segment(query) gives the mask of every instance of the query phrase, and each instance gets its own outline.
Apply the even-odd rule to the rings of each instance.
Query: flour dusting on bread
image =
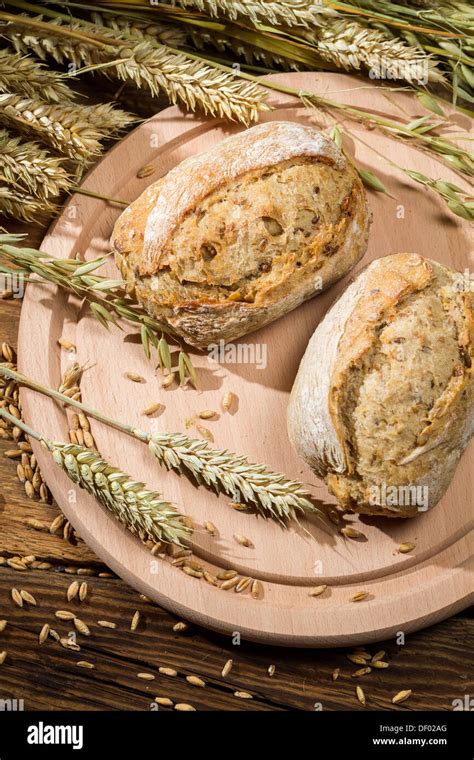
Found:
[[[345,509],[363,513],[407,517],[434,506],[446,491],[457,463],[474,432],[474,385],[472,363],[474,324],[472,294],[457,291],[457,272],[432,261],[426,260],[415,254],[397,254],[373,261],[332,307],[311,338],[299,369],[288,407],[288,430],[290,439],[298,453],[326,482],[330,491]]]
[[[288,122],[269,122],[252,128],[223,141],[203,154],[188,158],[151,186],[122,213],[115,226],[111,241],[118,266],[130,290],[149,313],[192,346],[205,347],[220,340],[231,341],[268,324],[318,294],[347,273],[366,251],[370,218],[366,196],[360,177],[332,140],[311,126]]]
[[[215,189],[250,171],[276,165],[293,158],[305,156],[328,160],[340,170],[345,167],[345,158],[331,139],[322,133],[302,124],[290,122],[271,122],[258,125],[249,130],[227,138],[208,152],[186,159],[168,173],[155,205],[148,218],[145,229],[143,273],[156,265],[156,257],[165,247],[174,230],[188,211]]]

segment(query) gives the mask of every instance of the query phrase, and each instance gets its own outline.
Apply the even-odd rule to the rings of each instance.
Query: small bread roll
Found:
[[[459,288],[459,273],[414,254],[402,253],[374,260],[345,291],[316,329],[304,354],[292,391],[288,409],[288,430],[290,439],[297,452],[327,484],[330,491],[345,509],[362,513],[401,517],[410,517],[435,505],[446,491],[458,462],[474,431],[472,349],[474,330],[472,294]]]
[[[346,274],[365,253],[368,238],[369,216],[364,188],[357,173],[331,139],[312,127],[290,122],[270,122],[261,124],[222,141],[205,153],[186,159],[149,188],[124,211],[116,223],[111,240],[117,263],[130,290],[149,313],[193,346],[203,347],[222,341],[234,340],[269,323],[318,293]]]

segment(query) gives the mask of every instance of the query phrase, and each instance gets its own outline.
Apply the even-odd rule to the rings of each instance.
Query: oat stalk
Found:
[[[51,441],[8,413],[4,408],[0,408],[0,417],[23,430],[27,435],[41,442],[51,453],[54,460],[75,484],[85,490],[112,513],[130,531],[144,540],[182,545],[183,540],[189,537],[191,531],[174,505],[161,499],[158,493],[147,489],[143,483],[132,480],[130,476],[108,463],[95,452],[80,445]]]
[[[142,344],[146,357],[151,359],[152,347],[156,350],[159,363],[163,370],[172,371],[172,358],[165,335],[176,342],[176,338],[169,329],[151,317],[146,312],[127,292],[123,280],[113,279],[94,274],[108,259],[107,255],[87,262],[79,261],[75,259],[59,259],[32,248],[20,247],[12,244],[22,240],[25,235],[0,234],[0,272],[16,276],[21,275],[29,282],[29,275],[35,275],[85,300],[95,318],[107,329],[112,325],[119,325],[119,320],[123,319],[139,327]],[[177,359],[181,383],[188,379],[195,387],[198,381],[189,355],[180,348]]]
[[[448,209],[454,214],[469,221],[474,221],[474,196],[454,183],[439,179],[434,179],[414,170],[404,167],[390,159],[356,135],[351,136],[362,143],[383,160],[391,166],[400,171],[414,181],[428,188],[437,194],[446,204]],[[331,137],[345,154],[347,159],[352,162],[366,186],[379,192],[390,194],[379,178],[371,172],[356,166],[342,146],[342,130],[336,125],[331,131]]]
[[[180,433],[149,433],[113,419],[76,399],[72,399],[25,376],[6,366],[0,364],[0,375],[15,381],[35,391],[82,411],[89,417],[145,443],[160,465],[181,475],[191,476],[198,484],[218,493],[223,492],[237,502],[244,502],[254,509],[263,517],[275,519],[283,524],[290,520],[297,520],[298,513],[307,513],[322,517],[322,513],[311,500],[311,494],[302,483],[287,478],[282,474],[270,471],[265,465],[249,463],[245,456],[220,449],[212,449],[205,440],[195,439]]]

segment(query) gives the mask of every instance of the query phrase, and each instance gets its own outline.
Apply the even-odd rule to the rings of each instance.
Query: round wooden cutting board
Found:
[[[331,646],[366,643],[432,624],[466,607],[472,598],[473,447],[466,450],[445,497],[434,509],[411,520],[350,517],[350,522],[368,537],[363,541],[348,540],[311,518],[286,530],[274,522],[232,508],[227,497],[214,494],[160,468],[146,447],[92,420],[92,431],[102,457],[175,502],[194,521],[193,554],[213,572],[229,568],[261,580],[263,591],[260,599],[213,587],[201,579],[189,577],[167,559],[156,557],[92,498],[73,486],[42,447],[32,444],[42,471],[58,504],[84,540],[118,575],[157,603],[194,622],[226,633],[239,632],[244,639],[297,646]],[[190,351],[201,378],[201,389],[162,388],[159,372],[144,356],[138,336],[129,329],[106,331],[75,299],[47,284],[28,285],[20,326],[19,365],[22,372],[54,388],[73,359],[90,366],[81,383],[83,401],[115,418],[147,430],[181,431],[199,437],[197,429],[186,424],[201,409],[219,410],[218,419],[201,423],[213,433],[216,447],[225,447],[309,484],[314,495],[323,504],[334,503],[323,484],[297,458],[288,441],[285,418],[288,396],[309,336],[353,274],[267,328],[240,339],[250,363],[218,363],[203,352]],[[462,270],[473,267],[469,224],[450,215],[437,197],[389,166],[384,157],[433,177],[462,182],[456,175],[426,154],[351,123],[351,132],[361,140],[348,136],[344,145],[360,164],[378,174],[392,195],[368,192],[373,218],[368,251],[357,271],[375,257],[410,250]],[[173,106],[159,113],[117,144],[88,175],[83,186],[105,196],[131,201],[177,163],[243,128],[217,120],[200,119]],[[73,196],[46,237],[41,248],[54,256],[91,258],[109,251],[108,240],[121,207],[83,195]],[[280,83],[319,92],[382,113],[417,117],[422,109],[411,94],[387,92],[345,75],[302,73],[272,77]],[[67,441],[69,425],[64,407],[24,389],[21,400],[28,424],[53,439]],[[274,110],[263,120],[293,120],[325,126],[324,116],[317,110],[307,111],[298,100],[273,92]],[[152,401],[162,401],[165,410],[153,420],[140,413]],[[237,408],[224,414],[220,401],[227,390],[238,396]],[[58,337],[67,337],[77,348],[76,355],[59,348]],[[468,118],[459,114],[457,132],[473,130]],[[147,380],[139,385],[126,379],[124,372],[136,372]],[[212,538],[202,527],[208,519],[216,525],[219,534]],[[410,555],[398,552],[401,542],[412,542],[417,546]],[[235,533],[249,537],[253,547],[245,548],[233,539]],[[324,584],[329,587],[321,597],[310,597],[311,587]],[[151,164],[156,171],[145,178],[136,177],[139,168]],[[359,590],[369,592],[367,600],[355,604],[350,597]],[[107,271],[118,276],[112,260]]]

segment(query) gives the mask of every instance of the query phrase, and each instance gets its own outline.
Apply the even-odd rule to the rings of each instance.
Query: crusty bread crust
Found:
[[[330,490],[345,508],[361,513],[408,517],[418,514],[421,508],[434,507],[448,487],[458,460],[474,432],[474,387],[471,357],[474,337],[473,297],[456,289],[457,273],[435,262],[426,260],[415,254],[396,254],[372,262],[338,300],[314,333],[301,364],[292,392],[288,412],[288,428],[290,439],[300,455],[327,483]],[[423,504],[386,497],[388,491],[407,496],[407,489],[424,489]]]
[[[323,290],[350,270],[366,251],[369,217],[364,189],[356,172],[329,138],[311,127],[292,122],[271,122],[256,126],[224,141],[204,154],[187,159],[150,187],[124,211],[115,226],[111,241],[118,265],[130,289],[149,312],[192,345],[203,347],[221,340],[233,340],[272,321]]]

